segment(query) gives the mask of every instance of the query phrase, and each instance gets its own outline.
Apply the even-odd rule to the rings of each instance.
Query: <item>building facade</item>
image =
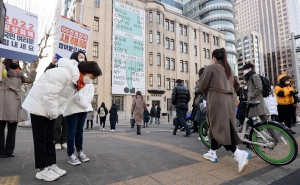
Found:
[[[73,0],[62,0],[62,10],[61,14],[65,16],[67,16],[67,14],[69,10],[70,4],[72,1]]]
[[[245,64],[250,62],[250,63],[254,64],[255,68],[254,70],[258,73],[262,75],[264,75],[264,71],[263,66],[264,68],[263,61],[263,50],[261,34],[255,31],[253,31],[242,35],[237,38],[237,51],[239,55],[238,58],[238,76],[240,81],[243,81],[243,70],[242,68]]]
[[[270,79],[272,83],[276,84],[279,75],[285,72],[294,77],[294,70],[293,57],[291,51],[292,48],[290,39],[291,35],[291,32],[295,32],[296,34],[300,34],[300,5],[298,0],[263,0],[265,1],[257,0],[237,0],[236,5],[238,25],[237,26],[237,30],[241,35],[250,31],[254,30],[261,33],[263,42],[265,75]]]
[[[179,14],[182,14],[182,0],[156,0],[159,2],[163,4],[167,10],[169,10],[175,12]]]
[[[235,39],[236,33],[235,27],[236,23],[235,14],[236,12],[234,8],[235,0],[192,0],[188,1],[184,1],[183,8],[183,15],[184,15],[194,20],[198,21],[207,25],[215,29],[225,32],[226,49],[228,56],[228,61],[236,75],[238,70],[237,67],[237,56]]]
[[[175,84],[176,79],[182,79],[185,85],[190,89],[191,97],[194,95],[194,88],[198,79],[197,71],[205,65],[209,65],[212,51],[225,46],[225,37],[224,33],[165,9],[165,6],[155,0],[151,1],[129,0],[120,0],[119,2],[142,9],[145,13],[145,62],[144,60],[146,81],[145,82],[146,90],[144,98],[149,107],[153,104],[159,104],[164,116],[170,109],[175,111],[171,103],[171,94]],[[87,56],[89,60],[97,61],[104,74],[94,83],[96,90],[93,105],[96,109],[103,101],[109,107],[112,103],[116,103],[119,108],[119,115],[120,119],[130,119],[130,109],[134,95],[112,94],[112,75],[114,75],[112,68],[113,63],[112,58],[113,23],[113,1],[109,0],[92,3],[86,3],[82,0],[81,2],[75,1],[70,5],[74,6],[75,14],[67,14],[87,25],[92,26]],[[202,37],[203,33],[207,33],[207,41]],[[191,102],[189,105],[189,111],[191,111]]]

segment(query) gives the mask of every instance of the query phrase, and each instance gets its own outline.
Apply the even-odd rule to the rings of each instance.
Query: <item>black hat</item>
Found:
[[[177,83],[182,83],[182,80],[181,79],[177,79],[176,82]]]
[[[254,65],[252,63],[248,63],[244,65],[243,68],[243,69],[247,69],[251,68],[254,69]]]

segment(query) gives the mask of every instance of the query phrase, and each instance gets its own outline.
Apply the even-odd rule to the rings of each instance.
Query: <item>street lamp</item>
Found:
[[[299,65],[297,57],[297,52],[300,52],[300,48],[298,46],[296,49],[296,40],[299,39],[300,39],[300,35],[296,35],[296,37],[294,32],[292,33],[291,33],[292,49],[294,61],[294,64],[296,69],[295,69],[296,85],[297,90],[299,90],[300,89],[299,78]]]

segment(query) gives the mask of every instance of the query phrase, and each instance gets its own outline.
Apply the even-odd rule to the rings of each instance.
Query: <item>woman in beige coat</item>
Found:
[[[209,137],[211,140],[211,148],[209,152],[203,155],[203,157],[213,162],[217,162],[216,149],[217,151],[218,144],[222,144],[226,149],[226,150],[230,150],[234,153],[235,159],[238,163],[238,170],[241,174],[244,171],[248,163],[251,154],[247,151],[240,150],[235,146],[242,143],[236,132],[235,127],[235,104],[234,95],[236,91],[239,87],[236,77],[233,76],[233,73],[227,61],[226,51],[224,48],[213,50],[212,57],[212,64],[206,67],[203,74],[200,77],[199,81],[199,85],[200,91],[204,93],[207,97],[207,119],[210,125],[209,130]]]
[[[7,72],[7,77],[0,81],[0,158],[10,157],[14,156],[13,152],[14,152],[16,132],[18,122],[24,121],[28,119],[28,115],[26,111],[22,109],[21,105],[23,101],[23,95],[21,91],[21,87],[22,83],[33,83],[36,77],[36,69],[38,64],[34,63],[32,70],[28,77],[26,77],[24,71],[20,68],[18,60],[6,59],[2,62]],[[7,124],[8,130],[5,143],[5,128]],[[2,76],[2,70],[1,73]]]
[[[144,111],[146,108],[146,104],[144,100],[143,99],[142,95],[140,91],[137,91],[136,94],[135,99],[134,97],[131,110],[131,114],[134,115],[135,122],[137,126],[137,135],[141,135],[140,128],[142,124],[143,119],[143,115]]]

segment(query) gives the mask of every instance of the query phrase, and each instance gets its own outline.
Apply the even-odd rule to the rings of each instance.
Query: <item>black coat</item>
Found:
[[[144,110],[143,117],[144,122],[149,122],[149,112],[146,108],[146,110]]]
[[[172,104],[175,105],[176,108],[184,109],[188,109],[188,107],[187,105],[190,100],[190,93],[188,88],[181,83],[177,83],[179,84],[173,89],[172,94]]]
[[[156,117],[156,112],[155,107],[152,107],[150,111],[150,116],[152,117]]]
[[[110,116],[110,123],[112,124],[116,124],[118,121],[118,116],[117,111],[118,113],[118,107],[116,105],[112,105],[111,109],[109,110]]]
[[[162,109],[158,106],[156,110],[156,117],[159,118],[160,118],[161,110]]]

